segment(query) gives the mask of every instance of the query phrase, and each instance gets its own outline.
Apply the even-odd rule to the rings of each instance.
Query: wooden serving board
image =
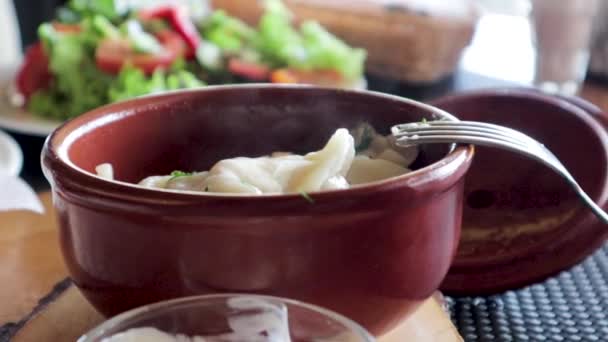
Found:
[[[5,280],[0,288],[0,327],[9,323],[17,323],[18,328],[9,340],[16,342],[36,342],[40,341],[71,342],[104,320],[71,283],[62,261],[57,236],[55,219],[51,205],[50,194],[46,193],[40,195],[47,211],[45,215],[39,215],[27,212],[0,213],[0,279]],[[442,306],[442,295],[438,294],[425,302],[419,310],[395,330],[379,339],[380,342],[401,342],[405,341],[418,342],[456,342],[462,340]]]
[[[88,303],[74,286],[70,285],[64,292],[26,323],[14,336],[12,342],[27,342],[50,341],[61,342],[76,341],[79,336],[102,322],[104,318]],[[379,342],[400,342],[409,341],[442,342],[463,341],[443,310],[437,297],[433,297],[424,303],[422,307],[409,319],[402,325],[384,337],[380,338]]]

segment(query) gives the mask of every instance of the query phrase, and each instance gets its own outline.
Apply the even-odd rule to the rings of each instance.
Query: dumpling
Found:
[[[114,178],[114,172],[113,167],[111,164],[107,163],[102,163],[104,164],[97,165],[95,169],[98,176],[109,180],[113,180]]]
[[[233,173],[228,172],[221,174],[212,174],[207,178],[206,183],[205,191],[211,192],[222,193],[259,194],[263,193],[260,188],[256,187],[255,185],[244,182],[243,180]]]
[[[355,140],[357,155],[365,155],[372,159],[383,159],[403,166],[407,166],[414,162],[418,155],[418,148],[415,146],[405,147],[397,146],[393,136],[385,136],[378,134],[374,128],[368,123],[361,123],[353,132]]]
[[[170,189],[179,190],[184,190],[205,191],[206,181],[208,176],[208,172],[199,172],[187,176],[173,177],[166,182],[166,188]]]
[[[362,184],[381,180],[402,175],[410,171],[410,170],[402,166],[383,159],[372,159],[366,156],[359,155],[354,158],[351,167],[346,178],[351,185]]]
[[[367,183],[402,175],[410,171],[407,167],[417,158],[418,152],[417,147],[402,148],[395,145],[391,137],[385,137],[376,133],[371,125],[364,124],[353,131],[356,138],[345,128],[337,129],[322,149],[302,156],[283,152],[275,152],[268,156],[254,158],[238,157],[221,160],[211,167],[210,171],[190,173],[177,172],[167,176],[153,176],[145,178],[138,184],[145,187],[165,189],[254,195],[267,194],[314,192],[348,188],[352,185]],[[111,179],[113,171],[110,164],[101,164],[96,169],[98,175]]]
[[[205,181],[209,172],[200,172],[186,175],[174,176],[175,175],[161,176],[151,176],[144,179],[138,183],[138,185],[149,188],[164,188],[177,190],[200,191],[204,191],[205,187]]]
[[[358,154],[367,156],[373,159],[381,159],[392,162],[396,164],[406,166],[411,164],[418,156],[418,149],[416,146],[406,147],[397,146],[393,141],[393,137],[387,137],[380,135],[373,136],[373,138],[368,148]]]
[[[174,178],[171,176],[151,176],[144,179],[138,183],[138,185],[149,188],[166,188],[168,183],[171,178]]]
[[[236,187],[237,181],[246,186],[251,186],[258,189],[260,193],[283,193],[306,192],[343,188],[347,188],[348,184],[344,178],[349,169],[355,154],[353,138],[346,129],[338,129],[322,150],[302,156],[285,154],[279,154],[275,157],[246,158],[242,157],[222,160],[211,168],[208,179],[209,191],[218,192],[239,192],[240,187]],[[230,182],[231,187],[221,187],[220,180]],[[221,177],[213,179],[219,182],[214,186],[210,185],[212,177]]]
[[[304,159],[311,162],[310,164],[294,170],[285,190],[288,192],[307,192],[318,191],[325,188],[340,184],[348,184],[339,180],[329,181],[335,177],[345,177],[349,170],[355,154],[354,139],[346,129],[338,129],[330,139],[323,149],[319,151],[307,154]]]
[[[346,129],[338,129],[322,150],[302,156],[285,153],[276,153],[271,156],[267,156],[255,158],[239,157],[222,160],[218,162],[207,172],[201,172],[177,177],[167,176],[152,176],[142,180],[139,184],[146,187],[225,193],[248,194],[268,194],[279,193],[312,192],[326,190],[348,188],[349,185],[345,178],[355,154],[353,138]]]
[[[337,176],[335,176],[330,178],[322,185],[321,190],[331,190],[342,189],[346,189],[350,187],[349,183],[345,177],[341,175]]]
[[[417,146],[411,146],[405,147],[397,145],[394,136],[385,137],[385,138],[389,144],[390,148],[384,150],[384,151],[377,155],[377,159],[383,159],[394,162],[398,164],[406,167],[411,165],[417,158],[419,154],[419,150]],[[396,153],[398,156],[394,157]]]
[[[210,169],[208,183],[210,192],[222,192],[251,193],[253,187],[256,193],[280,193],[282,190],[281,184],[273,177],[274,170],[276,166],[272,159],[268,157],[253,158],[237,157],[238,158],[225,159],[218,162]],[[238,186],[238,183],[243,186]]]

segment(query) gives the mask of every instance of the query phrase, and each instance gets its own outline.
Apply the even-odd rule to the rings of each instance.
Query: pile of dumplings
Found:
[[[351,132],[344,128],[337,129],[322,149],[302,156],[283,152],[276,152],[271,155],[253,158],[237,157],[219,161],[208,171],[196,172],[189,174],[151,176],[142,180],[138,185],[149,188],[153,188],[205,192],[255,195],[294,193],[306,193],[338,189],[345,189],[355,185],[367,183],[398,176],[410,172],[409,166],[416,159],[418,152],[416,147],[401,148],[392,143],[392,137],[386,137],[379,134],[368,124],[362,124]],[[97,174],[106,178],[112,178],[111,165],[103,164],[97,167]]]

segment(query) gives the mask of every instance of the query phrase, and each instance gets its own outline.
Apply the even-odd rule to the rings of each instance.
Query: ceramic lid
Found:
[[[492,148],[478,147],[473,164],[466,178],[462,232],[459,251],[442,288],[446,293],[474,295],[493,293],[532,284],[573,266],[602,245],[608,235],[608,228],[600,223],[581,203],[565,181],[552,171],[539,163],[513,153]],[[461,119],[490,122],[521,130],[543,143],[557,155],[595,202],[606,208],[608,196],[608,136],[606,129],[608,120],[598,108],[580,99],[559,98],[524,89],[499,89],[463,93],[437,99],[433,104],[452,113]]]

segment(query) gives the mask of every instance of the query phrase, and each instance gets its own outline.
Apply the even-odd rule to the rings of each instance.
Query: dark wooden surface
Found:
[[[103,320],[102,316],[95,311],[67,279],[67,271],[62,260],[59,246],[54,212],[51,207],[51,193],[41,193],[41,199],[45,206],[46,214],[40,215],[20,211],[0,214],[0,279],[5,280],[0,288],[0,341],[30,342],[47,341],[62,342],[72,341]],[[380,342],[421,341],[453,342],[462,341],[441,304],[443,298],[438,294],[423,304],[415,314],[396,330],[382,338]]]

